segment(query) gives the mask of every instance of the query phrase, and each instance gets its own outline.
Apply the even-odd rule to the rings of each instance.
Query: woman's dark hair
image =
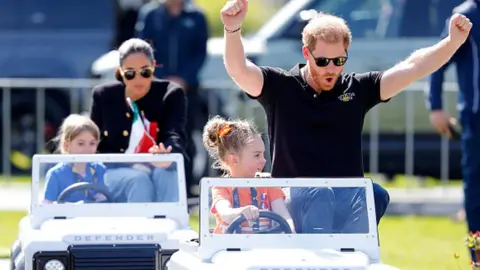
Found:
[[[124,41],[121,45],[118,50],[119,54],[119,61],[120,67],[123,63],[123,62],[129,55],[137,53],[143,53],[146,57],[150,59],[151,63],[155,62],[154,61],[154,54],[152,46],[144,40],[136,38],[131,38],[131,39]],[[115,72],[115,78],[119,81],[124,82],[122,77],[119,68]]]

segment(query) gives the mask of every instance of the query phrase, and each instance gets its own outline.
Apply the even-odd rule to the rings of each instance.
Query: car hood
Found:
[[[48,220],[41,225],[40,232],[44,235],[48,235],[57,238],[62,238],[63,242],[70,243],[82,244],[121,243],[143,243],[161,242],[169,239],[176,238],[180,239],[185,237],[185,231],[191,232],[191,237],[196,237],[195,232],[190,230],[182,230],[178,227],[178,223],[173,220],[167,219],[156,219],[137,217],[82,217],[62,220]]]
[[[254,269],[317,269],[320,265],[322,269],[353,269],[358,270],[365,269],[369,269],[370,261],[367,255],[361,252],[339,252],[332,250],[315,251],[298,249],[256,249],[252,250],[238,252],[226,251],[219,252],[213,256],[212,261],[216,267],[225,265],[225,269],[239,270]]]

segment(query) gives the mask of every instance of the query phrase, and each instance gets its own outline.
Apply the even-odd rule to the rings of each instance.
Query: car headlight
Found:
[[[59,260],[55,259],[51,259],[47,261],[44,266],[44,270],[65,270],[65,265]]]

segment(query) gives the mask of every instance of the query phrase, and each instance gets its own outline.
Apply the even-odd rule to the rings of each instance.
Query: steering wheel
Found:
[[[110,193],[107,188],[99,185],[87,182],[80,182],[71,185],[61,192],[57,199],[57,203],[65,203],[65,200],[67,197],[75,192],[88,190],[92,190],[102,194],[105,195],[106,199],[105,201],[102,201],[102,203],[110,203],[114,201],[111,194]],[[95,202],[95,199],[89,192],[87,196],[88,202]]]
[[[279,226],[266,231],[256,232],[252,232],[255,234],[270,234],[277,233],[275,234],[282,233],[291,234],[292,231],[287,221],[281,216],[274,212],[266,210],[259,210],[259,218],[266,218],[276,222],[280,225]],[[248,220],[242,215],[240,215],[231,222],[226,230],[226,234],[233,234],[240,226],[244,222]]]

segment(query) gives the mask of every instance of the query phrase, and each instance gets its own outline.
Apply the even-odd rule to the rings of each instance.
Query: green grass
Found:
[[[16,239],[18,231],[18,223],[20,220],[26,213],[22,211],[0,211],[0,258],[9,257],[10,253],[10,247]]]
[[[403,270],[453,270],[457,269],[457,263],[462,262],[461,269],[468,269],[468,263],[470,260],[463,242],[466,231],[464,223],[454,223],[445,217],[398,217],[386,216],[382,221],[379,228],[381,241],[382,261],[395,266]],[[23,212],[4,212],[0,211],[0,232],[2,236],[0,239],[0,257],[9,257],[9,248],[17,234],[17,229],[18,221],[26,214]],[[193,229],[198,229],[198,218],[194,216],[191,220],[191,225]],[[458,261],[454,259],[453,254],[457,253],[461,256]]]
[[[383,262],[390,264],[404,270],[452,270],[459,269],[457,264],[461,264],[461,269],[471,269],[468,264],[470,258],[463,242],[466,231],[466,226],[462,223],[453,223],[449,218],[443,217],[394,217],[388,216],[381,220],[379,229],[380,233],[381,249],[381,257]],[[453,254],[457,252],[460,256],[460,260],[455,260]]]
[[[31,176],[29,175],[16,176],[12,176],[8,178],[4,176],[0,175],[0,185],[8,183],[23,184],[30,184],[31,182]]]

